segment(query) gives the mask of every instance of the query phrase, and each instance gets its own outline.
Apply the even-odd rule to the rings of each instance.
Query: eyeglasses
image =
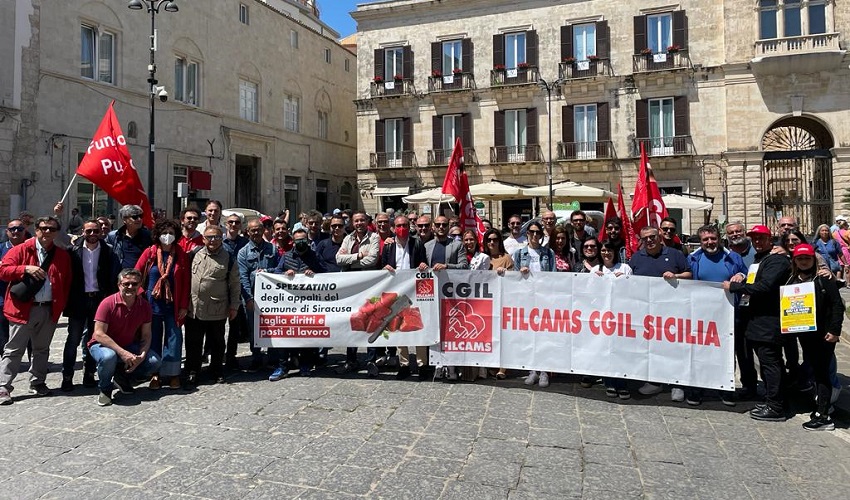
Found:
[[[448,223],[436,223],[436,222],[432,224],[436,227],[448,227]]]
[[[426,229],[430,226],[427,224],[417,224],[417,228],[422,229]]]
[[[512,227],[519,226],[521,226],[521,222],[509,222],[508,225]]]
[[[11,232],[20,232],[25,231],[25,230],[24,226],[14,226],[10,227],[7,227],[7,230]]]
[[[126,218],[128,218],[133,220],[136,221],[140,220],[142,217],[141,215],[137,214],[135,215],[131,215]]]
[[[527,230],[527,233],[531,235],[539,235],[543,232],[539,230]]]
[[[582,223],[582,224],[586,222],[585,219],[574,219],[570,222],[575,223]]]
[[[183,218],[187,221],[196,221],[200,219],[198,217],[186,216]]]
[[[229,220],[228,219],[227,224],[233,224],[237,225],[241,224],[241,221],[239,220]]]
[[[643,241],[652,241],[657,239],[658,237],[658,235],[654,234],[652,235],[648,235],[644,237],[640,238]]]
[[[58,232],[59,228],[51,226],[38,226],[37,229],[38,230],[42,232]]]
[[[659,229],[664,232],[675,232],[676,229],[675,228],[667,227],[663,227]]]
[[[549,222],[557,220],[554,218],[556,217],[543,217],[542,220],[545,221]]]
[[[390,222],[386,220],[378,220],[377,219],[376,224],[387,224]]]
[[[134,281],[132,282],[124,282],[120,284],[121,287],[126,288],[130,288],[137,287],[139,286],[139,282]]]
[[[202,236],[208,241],[214,241],[221,240],[223,237],[219,235],[206,235]]]
[[[332,224],[329,226],[333,229],[339,229],[343,227],[345,227],[341,224]]]
[[[100,234],[102,230],[98,229],[87,229],[83,231],[86,234]]]

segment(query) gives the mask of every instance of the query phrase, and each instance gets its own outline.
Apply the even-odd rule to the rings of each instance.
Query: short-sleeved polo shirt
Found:
[[[628,263],[632,270],[634,275],[656,277],[661,277],[665,272],[670,271],[676,274],[692,271],[688,263],[687,259],[681,251],[667,247],[662,247],[661,252],[654,256],[647,254],[646,250],[642,249],[636,253],[630,258]]]
[[[137,332],[142,325],[152,321],[152,310],[149,302],[140,296],[136,299],[132,307],[128,307],[121,297],[120,292],[107,296],[100,304],[96,312],[94,320],[108,325],[107,335],[115,341],[120,347],[127,347],[135,341]],[[95,343],[94,337],[88,345]]]

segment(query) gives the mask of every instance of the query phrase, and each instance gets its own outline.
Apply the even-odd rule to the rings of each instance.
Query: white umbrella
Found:
[[[442,194],[442,187],[438,187],[430,190],[417,193],[401,198],[405,203],[412,204],[446,203],[456,202],[455,201],[454,197],[450,195]]]
[[[606,190],[570,181],[553,184],[553,197],[581,201],[605,201],[609,198],[616,198],[615,194]],[[522,192],[525,196],[536,197],[549,197],[549,185],[538,186],[538,187],[523,189]]]
[[[472,185],[470,187],[470,192],[473,198],[481,198],[493,200],[512,199],[521,198],[525,197],[520,187],[493,180],[489,182]]]
[[[235,213],[240,215],[244,217],[246,222],[258,218],[262,217],[264,214],[254,209],[246,208],[230,208],[222,210],[222,214],[225,218]]]
[[[707,200],[674,194],[666,194],[661,197],[667,209],[668,208],[693,210],[711,210],[713,207],[713,203]]]

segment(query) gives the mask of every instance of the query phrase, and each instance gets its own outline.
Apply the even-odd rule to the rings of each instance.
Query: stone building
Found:
[[[367,209],[402,208],[401,195],[441,185],[453,140],[460,136],[467,151],[466,164],[471,184],[496,180],[532,186],[547,185],[550,159],[553,182],[568,180],[613,190],[621,183],[627,196],[634,189],[641,143],[645,146],[661,189],[668,193],[685,193],[713,199],[713,211],[671,210],[689,233],[708,220],[774,224],[778,214],[796,215],[807,232],[846,209],[841,202],[850,174],[850,131],[839,124],[850,121],[850,74],[845,49],[850,20],[850,3],[839,0],[684,0],[680,2],[579,0],[571,2],[540,0],[398,0],[360,5],[353,15],[358,22],[358,186]],[[502,202],[501,213],[533,213],[532,199]],[[597,204],[581,204],[586,208],[602,208]]]
[[[357,56],[337,43],[338,34],[319,20],[315,0],[249,0],[218,2],[174,1],[180,10],[156,14],[156,78],[169,94],[167,102],[156,101],[156,143],[154,205],[174,215],[185,201],[177,196],[177,183],[189,183],[188,203],[201,205],[207,199],[219,199],[227,206],[249,207],[273,214],[285,207],[294,212],[315,207],[327,211],[339,206],[357,206],[355,163],[356,154],[355,87]],[[42,0],[11,0],[0,3],[0,129],[0,219],[25,208],[36,214],[46,213],[62,195],[109,104],[113,100],[141,180],[148,188],[150,14],[143,10],[130,10],[127,1],[77,0],[50,2]],[[81,178],[71,189],[67,206],[80,206],[83,216],[116,212],[118,207],[98,189]]]

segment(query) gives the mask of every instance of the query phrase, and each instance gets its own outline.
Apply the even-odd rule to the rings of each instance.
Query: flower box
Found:
[[[442,72],[439,70],[435,70],[432,70],[432,77],[440,77],[442,76]]]
[[[668,46],[667,49],[667,53],[669,53],[671,54],[679,52],[681,49],[681,47],[677,45],[673,44],[675,45]]]
[[[383,82],[384,81],[383,77],[379,76],[375,76],[374,78],[374,82],[379,84]]]
[[[574,57],[567,57],[563,59],[563,62],[567,64],[572,64],[576,62],[576,58]]]
[[[652,49],[648,48],[645,48],[640,51],[640,52],[643,56],[644,55],[648,56],[653,54],[653,53]]]
[[[462,74],[463,70],[461,68],[457,68],[453,69],[453,75],[458,75]]]

